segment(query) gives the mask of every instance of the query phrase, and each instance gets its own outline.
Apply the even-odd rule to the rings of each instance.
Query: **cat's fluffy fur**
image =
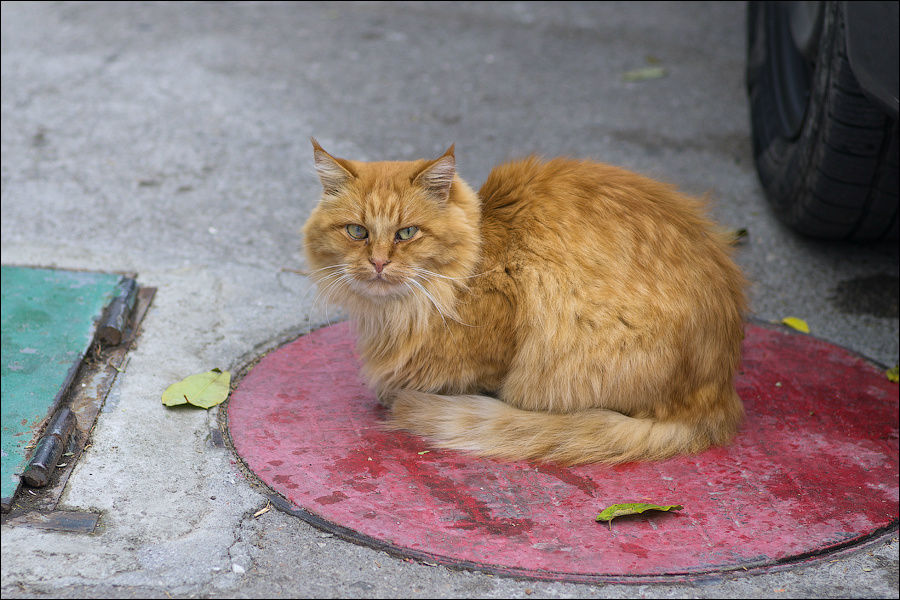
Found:
[[[389,426],[423,435],[436,445],[507,459],[538,459],[566,464],[660,459],[729,442],[744,414],[733,384],[743,335],[744,279],[731,259],[727,241],[703,215],[699,203],[654,180],[614,167],[590,161],[528,158],[495,167],[477,195],[456,173],[453,148],[436,160],[367,163],[334,158],[313,141],[315,162],[325,193],[304,227],[305,249],[312,276],[327,299],[342,304],[356,321],[364,374],[391,412]],[[368,235],[356,240],[348,231]]]

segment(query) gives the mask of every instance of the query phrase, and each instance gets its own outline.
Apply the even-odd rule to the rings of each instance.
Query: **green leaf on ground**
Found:
[[[612,505],[605,509],[594,519],[599,522],[602,521],[609,522],[611,528],[611,521],[617,517],[635,514],[639,514],[649,510],[666,511],[676,511],[684,508],[680,505],[671,505],[663,506],[647,503],[622,503]]]
[[[888,379],[897,384],[900,379],[900,365],[895,365],[894,367],[889,369],[885,372]]]
[[[782,323],[794,329],[808,334],[810,331],[808,324],[804,320],[794,317],[787,317],[782,319]]]
[[[728,230],[728,240],[731,245],[739,245],[744,243],[748,239],[749,233],[746,228],[736,228],[738,229]]]
[[[649,66],[628,71],[622,74],[622,79],[626,82],[634,82],[661,78],[666,76],[667,72],[665,68],[657,66]]]
[[[221,403],[226,399],[230,390],[230,373],[216,368],[208,372],[189,376],[181,381],[171,385],[165,390],[162,396],[162,403],[167,406],[174,406],[188,403],[201,408],[208,409]]]

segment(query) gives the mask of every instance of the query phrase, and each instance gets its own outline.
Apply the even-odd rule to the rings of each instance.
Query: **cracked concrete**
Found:
[[[743,80],[743,6],[736,3],[673,4],[623,3],[246,3],[4,3],[2,7],[2,135],[0,139],[2,263],[137,272],[139,284],[159,288],[124,373],[118,376],[60,502],[60,508],[101,513],[100,526],[91,536],[6,525],[2,529],[2,597],[505,597],[896,597],[898,569],[896,530],[853,550],[761,574],[727,573],[715,578],[666,584],[596,585],[524,581],[415,563],[342,540],[274,508],[254,518],[267,499],[243,474],[238,459],[215,437],[219,412],[161,407],[160,393],[175,380],[216,367],[239,371],[259,355],[342,314],[318,303],[303,271],[299,231],[319,192],[307,138],[313,134],[335,154],[364,160],[430,156],[456,141],[460,172],[476,187],[498,161],[528,152],[590,156],[671,181],[694,194],[710,193],[713,213],[724,225],[749,229],[749,240],[736,255],[752,282],[752,308],[757,318],[805,317],[817,335],[889,364],[898,361],[898,318],[843,310],[829,299],[839,282],[877,276],[888,282],[898,274],[897,244],[868,247],[820,244],[799,238],[779,225],[768,212],[753,170]],[[623,83],[621,73],[645,64],[648,54],[663,62],[668,77],[641,83]]]

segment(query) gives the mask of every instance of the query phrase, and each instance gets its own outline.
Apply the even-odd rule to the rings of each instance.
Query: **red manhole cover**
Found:
[[[417,558],[520,576],[573,581],[607,581],[648,577],[653,579],[780,564],[856,543],[896,524],[898,511],[898,389],[880,370],[846,350],[808,336],[755,325],[746,326],[743,369],[736,383],[748,416],[733,445],[657,463],[568,467],[526,462],[507,463],[429,447],[422,439],[403,432],[382,432],[376,424],[385,414],[359,377],[351,325],[344,323],[318,330],[267,355],[243,379],[228,403],[227,416],[234,447],[251,471],[310,520],[361,542]],[[613,521],[611,529],[593,519],[608,504],[644,501],[685,506],[680,513],[651,513]]]

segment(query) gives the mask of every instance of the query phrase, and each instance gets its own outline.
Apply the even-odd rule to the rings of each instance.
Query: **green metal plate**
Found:
[[[2,363],[0,367],[2,390],[2,452],[0,483],[4,505],[15,494],[25,462],[28,444],[32,441],[36,428],[49,413],[92,342],[97,322],[102,316],[105,307],[117,294],[123,275],[2,266],[0,286],[2,320]]]

